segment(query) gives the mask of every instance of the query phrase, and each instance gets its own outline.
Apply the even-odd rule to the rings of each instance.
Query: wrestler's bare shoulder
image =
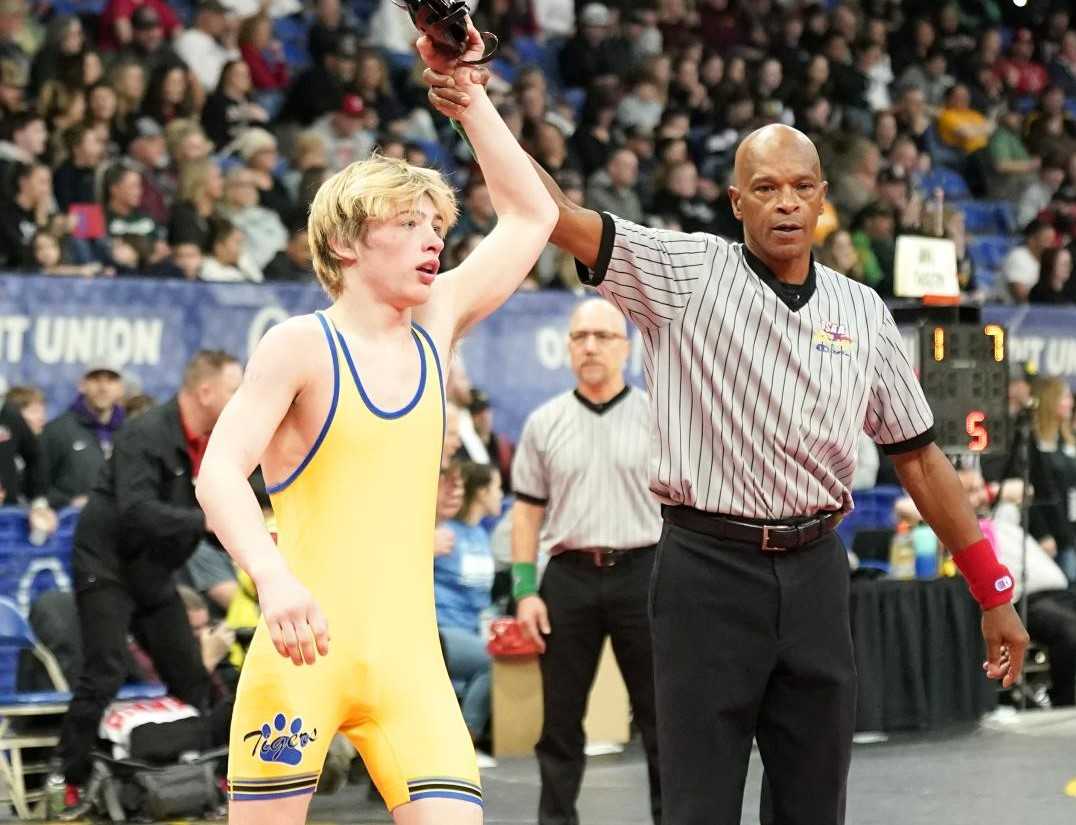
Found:
[[[332,404],[338,367],[334,363],[335,347],[330,348],[328,336],[332,332],[315,314],[289,318],[267,331],[259,343],[252,358],[248,378],[254,382],[253,391],[258,396],[285,394],[279,400],[284,406],[278,425],[263,456],[262,463],[268,480],[278,480],[300,461],[317,438]]]
[[[261,362],[278,374],[287,373],[294,378],[301,378],[310,375],[322,374],[325,368],[331,361],[331,351],[328,345],[328,338],[331,328],[314,313],[292,317],[270,328],[258,343],[252,357],[252,361]]]

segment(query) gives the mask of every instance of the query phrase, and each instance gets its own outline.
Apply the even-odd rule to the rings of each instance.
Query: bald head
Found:
[[[625,317],[613,304],[601,298],[591,298],[578,303],[571,316],[569,327],[569,353],[573,372],[577,380],[577,388],[592,401],[606,402],[624,387],[624,371],[630,351]]]
[[[807,135],[796,129],[783,124],[770,124],[752,132],[742,141],[736,152],[735,159],[735,178],[737,187],[744,188],[758,169],[777,158],[793,159],[797,162],[807,165],[821,179],[821,166],[816,147]]]
[[[607,330],[625,336],[627,331],[625,318],[618,308],[610,302],[602,298],[590,298],[583,301],[576,306],[571,315],[569,325],[570,331],[581,329]]]
[[[773,124],[754,131],[743,140],[736,153],[733,185],[728,188],[734,216],[743,222],[745,243],[781,280],[803,284],[808,272],[814,231],[825,204],[827,185],[822,179],[820,160],[814,144],[803,132],[781,124]]]

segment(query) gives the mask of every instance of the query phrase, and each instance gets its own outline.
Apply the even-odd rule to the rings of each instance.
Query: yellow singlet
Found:
[[[438,637],[434,602],[432,553],[437,484],[444,427],[443,375],[435,347],[427,332],[415,324],[412,333],[422,370],[413,399],[399,411],[378,410],[361,383],[361,364],[354,364],[344,339],[323,314],[317,313],[332,354],[334,393],[327,419],[308,455],[286,480],[269,488],[277,523],[279,547],[297,578],[310,589],[329,622],[331,652],[311,666],[297,666],[276,652],[264,623],[259,624],[241,674],[232,722],[229,758],[229,793],[232,800],[258,800],[313,793],[332,736],[339,730],[354,743],[390,810],[407,802],[434,796],[482,802],[473,747],[445,667]]]

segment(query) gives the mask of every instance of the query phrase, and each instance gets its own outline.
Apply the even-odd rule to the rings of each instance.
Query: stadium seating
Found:
[[[836,531],[846,546],[852,547],[855,534],[860,530],[890,528],[894,526],[893,508],[895,503],[903,494],[902,488],[896,485],[880,485],[872,489],[855,491],[853,495],[854,508],[842,521]]]
[[[291,76],[295,76],[312,62],[308,50],[308,24],[300,15],[278,18],[273,21],[273,34],[281,42]]]
[[[557,89],[561,86],[557,53],[548,46],[533,38],[523,37],[515,37],[512,42],[512,46],[520,58],[520,65],[534,65],[540,68],[550,87]]]
[[[27,791],[26,776],[45,773],[48,763],[24,761],[24,751],[40,751],[57,745],[60,720],[67,709],[70,697],[65,680],[55,657],[35,639],[27,621],[13,601],[0,596],[0,653],[17,655],[20,650],[29,650],[44,667],[53,685],[54,691],[33,692],[5,691],[0,694],[0,774],[6,787],[7,798],[19,818],[28,819],[38,813],[43,814],[44,789]],[[25,727],[32,722],[33,728]]]
[[[1005,201],[973,200],[961,202],[960,207],[964,214],[966,232],[970,235],[1001,235],[1014,233],[1016,220],[1012,203]]]
[[[1016,242],[1012,237],[1005,235],[982,235],[968,238],[968,252],[978,271],[989,270],[996,272],[1000,270],[1005,257]]]
[[[967,183],[960,173],[944,166],[937,166],[924,176],[921,183],[921,188],[929,196],[935,189],[939,188],[944,192],[946,199],[959,201],[969,198],[971,193]]]

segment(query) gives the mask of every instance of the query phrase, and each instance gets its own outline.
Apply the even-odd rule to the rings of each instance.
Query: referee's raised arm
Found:
[[[541,166],[538,162],[531,158],[532,165],[557,206],[559,214],[557,223],[550,237],[550,242],[572,255],[581,263],[589,269],[593,269],[597,264],[600,252],[603,230],[603,219],[599,213],[576,204],[567,197],[556,182]]]

